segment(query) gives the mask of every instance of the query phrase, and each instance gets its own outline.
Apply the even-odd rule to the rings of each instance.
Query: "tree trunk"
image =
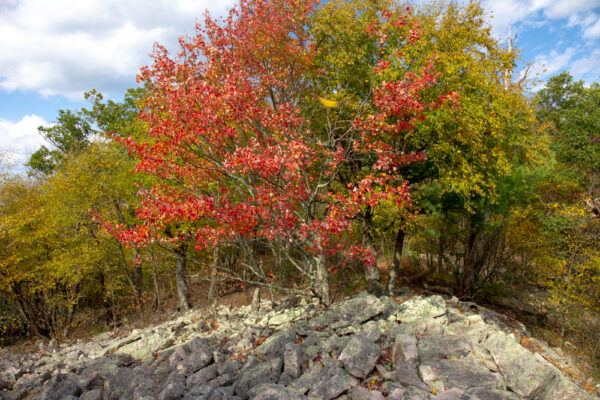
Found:
[[[326,265],[322,256],[315,257],[316,286],[317,296],[318,296],[322,304],[327,307],[331,304],[331,300],[329,284],[328,279],[328,273]]]
[[[191,309],[189,298],[189,288],[186,275],[187,265],[187,243],[182,243],[175,249],[176,259],[176,280],[178,304],[178,311],[186,311]]]
[[[154,257],[154,253],[152,249],[152,247],[150,247],[150,253],[152,270],[152,274],[154,290],[154,310],[157,310],[160,306],[160,292],[158,283],[158,279],[155,259]]]
[[[364,268],[365,277],[367,284],[367,292],[374,295],[379,296],[383,294],[383,286],[380,279],[380,275],[376,257],[376,252],[373,243],[373,236],[372,232],[373,228],[372,215],[372,209],[368,206],[361,216],[361,227],[362,243],[369,248],[375,258],[375,263],[372,265],[365,265]]]
[[[474,279],[475,265],[477,258],[477,249],[481,234],[481,230],[473,226],[472,225],[470,232],[464,259],[463,264],[463,268],[460,285],[459,294],[459,298],[466,298],[471,296],[472,294]]]
[[[390,269],[389,274],[388,281],[386,285],[385,293],[391,296],[394,292],[396,282],[399,275],[400,266],[402,255],[405,237],[405,232],[403,227],[401,226],[398,230],[394,248],[394,253],[392,266]]]
[[[208,296],[208,299],[212,301],[214,299],[215,295],[215,281],[219,256],[219,249],[217,245],[213,251],[213,260],[211,268],[210,277]]]
[[[140,301],[140,305],[142,305],[143,299],[143,274],[141,260],[141,255],[139,249],[135,248],[134,251],[135,256],[134,257],[134,265],[133,280],[136,287],[136,292],[138,293]]]
[[[260,289],[259,287],[255,287],[254,289],[252,301],[251,306],[251,310],[254,311],[258,311],[260,308]]]

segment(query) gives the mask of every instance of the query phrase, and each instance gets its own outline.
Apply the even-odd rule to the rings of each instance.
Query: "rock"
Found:
[[[430,335],[421,337],[418,342],[418,352],[420,363],[425,365],[436,366],[439,361],[445,359],[461,359],[471,354],[472,350],[468,340],[461,336],[441,335]]]
[[[490,372],[482,363],[478,363],[471,359],[459,360],[450,360],[444,359],[439,362],[438,367],[434,370],[437,380],[443,383],[442,387],[464,389],[475,387],[479,388],[499,390],[503,388],[502,384],[495,375]],[[437,387],[438,392],[443,390]],[[425,382],[433,388],[428,381]]]
[[[351,389],[357,385],[358,381],[341,368],[337,368],[333,369],[325,368],[326,374],[326,379],[321,380],[308,394],[308,400],[328,400],[336,398],[341,394]]]
[[[378,325],[376,321],[370,321],[362,325],[360,330],[360,334],[368,340],[372,342],[377,342],[381,336],[382,332]]]
[[[351,374],[360,378],[365,378],[373,369],[377,360],[380,355],[380,350],[378,346],[361,336],[353,336],[350,340],[339,357],[339,359],[343,364],[345,369]]]
[[[104,381],[100,375],[96,372],[95,372],[87,376],[80,378],[76,381],[77,386],[83,391],[89,391],[95,389],[102,389]]]
[[[278,357],[266,362],[261,363],[242,372],[241,376],[235,387],[235,393],[243,399],[247,399],[250,388],[265,383],[276,383],[281,373],[283,363],[282,359]]]
[[[185,375],[189,375],[205,367],[211,363],[213,359],[213,353],[206,349],[202,349],[191,352],[184,360],[177,364],[176,369]]]
[[[405,388],[397,388],[395,389],[389,393],[388,398],[388,400],[405,400],[405,396],[406,390]]]
[[[360,386],[356,386],[352,391],[352,400],[383,400],[385,399],[382,393],[376,390],[369,390],[366,388]]]
[[[471,400],[518,400],[521,398],[514,393],[506,391],[485,389],[483,388],[468,388],[464,393],[466,394],[463,396],[471,396],[466,399]]]
[[[139,359],[143,362],[151,362],[154,358],[154,353],[165,349],[174,344],[175,340],[175,336],[149,335],[132,342],[119,348],[120,353],[128,354],[135,359]]]
[[[430,390],[421,379],[419,376],[417,369],[414,363],[410,362],[404,362],[396,365],[396,375],[397,381],[406,386],[413,386],[418,387],[424,390]]]
[[[279,331],[274,334],[270,337],[265,340],[262,344],[255,349],[255,354],[263,357],[282,356],[284,347],[287,342],[293,342],[296,336],[295,329],[289,326],[289,328]]]
[[[253,400],[302,400],[307,399],[307,397],[289,390],[288,388],[283,385],[277,384],[263,384],[251,389],[249,394]]]
[[[416,337],[412,336],[408,336],[400,334],[396,336],[394,344],[392,350],[392,359],[393,365],[399,364],[407,362],[412,363],[416,363],[419,356],[417,348],[417,341]]]
[[[386,307],[377,297],[366,293],[362,293],[343,302],[337,303],[333,305],[325,312],[317,315],[309,321],[309,326],[313,329],[320,327],[331,326],[336,322],[341,321],[346,325],[339,325],[340,328],[356,324],[360,324],[382,313]]]
[[[432,400],[471,400],[471,397],[465,393],[464,389],[452,388],[454,389],[447,390],[441,393],[436,394],[436,395],[431,397]]]
[[[541,397],[542,400],[567,400],[571,399],[586,400],[593,400],[595,397],[585,391],[563,376],[557,376],[557,377],[552,385]]]
[[[502,332],[495,332],[489,336],[485,343],[486,348],[490,353],[503,376],[508,387],[517,394],[525,398],[533,398],[537,395],[539,395],[552,383],[555,378],[555,373],[549,366],[539,360],[527,350],[521,346],[514,340]]]
[[[327,373],[328,369],[321,366],[317,364],[314,364],[297,379],[291,382],[288,387],[298,393],[305,394],[309,390],[317,386],[318,384],[327,379]]]
[[[182,398],[185,392],[183,385],[176,383],[169,383],[160,393],[157,400],[178,400]]]
[[[94,389],[87,392],[80,396],[80,400],[102,400],[103,398],[102,390],[100,389]]]
[[[565,377],[562,372],[542,357],[549,357],[560,366],[573,367],[568,358],[542,341],[529,339],[537,348],[535,355],[522,347],[509,332],[511,326],[524,333],[519,324],[485,308],[451,299],[446,305],[440,296],[414,297],[401,304],[387,297],[378,298],[364,293],[335,304],[325,311],[319,311],[313,303],[297,309],[270,311],[267,304],[251,314],[249,307],[221,308],[223,316],[209,326],[205,321],[206,316],[194,311],[155,327],[135,331],[125,338],[115,339],[108,335],[89,341],[79,341],[54,349],[52,354],[39,353],[16,356],[7,351],[0,360],[0,399],[117,399],[156,400],[160,398],[183,400],[310,399],[381,399],[384,392],[391,400],[565,400],[569,399],[598,400]],[[380,391],[364,389],[358,379],[363,379],[363,385],[377,380],[381,385]],[[137,362],[137,351],[144,353],[144,363]],[[256,349],[252,349],[258,338],[267,338]]]
[[[61,400],[68,396],[79,396],[82,392],[73,379],[69,379],[66,375],[58,374],[51,378],[44,384],[44,388],[39,397],[45,400]]]
[[[192,375],[187,378],[186,383],[187,387],[200,386],[217,377],[217,366],[214,364],[206,367],[198,371]]]
[[[274,316],[269,319],[268,324],[272,326],[278,326],[282,325],[287,324],[303,316],[305,310],[300,308],[301,309],[297,309],[289,310],[280,314]]]
[[[300,346],[296,345],[292,343],[286,343],[284,350],[284,372],[293,378],[298,378],[301,372],[302,358]]]
[[[425,298],[419,297],[410,299],[401,304],[398,311],[395,316],[403,322],[417,322],[429,318],[435,318],[446,314],[446,304],[443,298],[438,295]]]

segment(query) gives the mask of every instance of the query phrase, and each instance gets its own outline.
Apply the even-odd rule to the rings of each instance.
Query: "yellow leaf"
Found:
[[[337,108],[338,106],[338,101],[326,99],[319,96],[318,97],[319,101],[326,107],[331,108]]]

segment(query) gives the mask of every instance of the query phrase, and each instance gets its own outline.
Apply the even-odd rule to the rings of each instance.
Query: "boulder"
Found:
[[[235,394],[244,399],[248,399],[249,391],[252,387],[257,386],[263,383],[276,383],[281,373],[283,362],[281,358],[278,357],[256,365],[243,371],[239,380],[235,386]]]
[[[485,346],[493,358],[506,382],[507,387],[517,394],[527,399],[531,399],[541,394],[552,384],[556,377],[555,373],[549,365],[536,357],[518,343],[511,337],[501,332],[495,332],[489,336],[485,343]]]
[[[352,375],[359,378],[364,378],[374,369],[375,364],[381,353],[380,348],[375,344],[360,335],[356,335],[350,339],[346,346],[339,357],[339,361],[343,363],[344,368]]]

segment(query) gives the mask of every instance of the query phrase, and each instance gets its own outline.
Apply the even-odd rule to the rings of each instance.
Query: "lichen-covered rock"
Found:
[[[261,384],[256,387],[251,389],[249,394],[253,400],[304,400],[308,398],[305,395],[299,394],[293,391],[290,391],[286,386],[279,384]]]
[[[546,363],[536,358],[534,355],[524,348],[512,338],[501,332],[495,332],[489,336],[485,343],[486,348],[488,349],[506,382],[506,385],[514,392],[526,399],[531,399],[542,394],[553,382],[556,376],[551,367]]]
[[[265,383],[276,383],[281,373],[283,362],[281,358],[278,357],[263,363],[259,363],[251,368],[247,369],[242,373],[240,378],[235,387],[235,393],[243,399],[248,399],[249,390],[253,387]]]
[[[411,363],[416,363],[419,356],[417,348],[417,341],[416,337],[412,336],[408,336],[400,334],[395,337],[392,353],[392,359],[393,365],[395,365],[406,362]]]
[[[358,381],[344,370],[340,368],[325,368],[325,379],[322,379],[308,394],[308,399],[313,400],[328,400],[336,398],[341,394],[351,389],[357,385]]]
[[[294,341],[296,336],[295,331],[291,326],[289,328],[275,332],[272,336],[266,339],[261,345],[256,348],[254,352],[258,355],[263,357],[278,356],[282,356],[284,347],[286,343]]]
[[[356,386],[352,391],[352,400],[383,400],[385,399],[383,395],[380,391],[374,390],[369,390],[365,388],[360,386]]]
[[[323,399],[347,400],[388,398],[394,400],[565,400],[569,399],[598,400],[593,394],[584,391],[566,377],[555,366],[573,366],[573,362],[558,349],[550,349],[546,342],[532,340],[540,349],[533,353],[525,349],[510,333],[510,326],[517,326],[517,338],[526,331],[517,323],[512,323],[501,315],[482,307],[436,296],[395,299],[387,297],[379,298],[363,293],[337,303],[325,310],[319,310],[316,304],[304,304],[299,308],[273,310],[268,302],[261,303],[259,309],[219,307],[208,324],[206,315],[196,310],[154,327],[134,331],[123,339],[111,334],[104,334],[92,340],[41,348],[41,352],[22,356],[8,355],[0,360],[0,399],[31,399],[96,400],[105,399],[170,400]],[[381,383],[380,391],[364,389],[374,381]],[[551,364],[543,358],[553,359]]]
[[[364,378],[374,369],[375,364],[381,353],[380,347],[359,335],[356,335],[349,341],[339,357],[339,359],[343,364],[344,368],[355,377]]]

